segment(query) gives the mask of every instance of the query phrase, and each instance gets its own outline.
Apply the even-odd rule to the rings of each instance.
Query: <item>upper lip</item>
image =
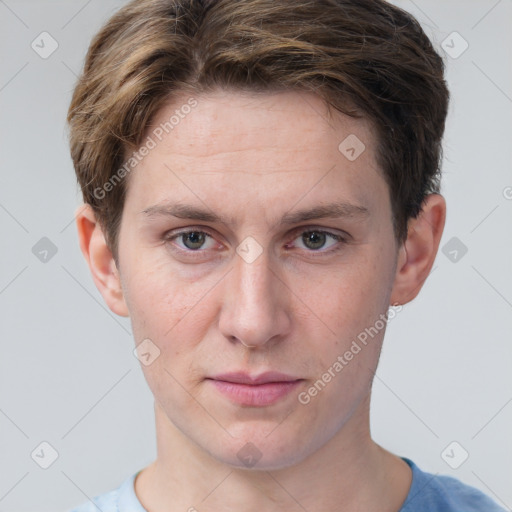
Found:
[[[244,372],[235,372],[220,374],[208,378],[215,380],[237,383],[244,384],[255,385],[276,382],[290,382],[302,379],[278,372],[270,371],[269,372],[265,372],[258,375],[252,376]]]

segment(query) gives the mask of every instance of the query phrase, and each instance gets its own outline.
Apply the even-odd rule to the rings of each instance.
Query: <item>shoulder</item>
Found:
[[[101,512],[123,512],[126,508],[128,504],[131,511],[133,506],[133,510],[143,510],[139,503],[137,502],[133,488],[134,479],[138,473],[135,473],[126,479],[118,488],[102,494],[94,496],[91,500],[76,507],[68,512],[97,512],[101,509]]]
[[[86,502],[71,510],[68,512],[98,512],[99,509],[103,512],[119,512],[117,504],[118,502],[118,490],[114,490],[103,494],[96,496],[90,501]]]
[[[457,479],[449,476],[428,473],[423,471],[410,460],[403,457],[402,458],[412,469],[413,478],[410,490],[406,500],[399,512],[420,512],[424,511],[433,512],[506,512],[498,504],[478,489],[463,483]]]

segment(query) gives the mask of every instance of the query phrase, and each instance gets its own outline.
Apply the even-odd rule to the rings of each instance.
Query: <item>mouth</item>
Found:
[[[243,406],[261,407],[271,405],[283,399],[288,395],[302,383],[304,379],[299,378],[277,372],[268,372],[255,376],[241,372],[222,374],[206,379],[215,389],[234,403]]]

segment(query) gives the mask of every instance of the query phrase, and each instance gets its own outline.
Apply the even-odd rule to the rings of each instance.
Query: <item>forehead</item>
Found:
[[[376,164],[374,151],[375,143],[371,125],[365,118],[353,118],[335,111],[329,116],[326,104],[320,97],[311,93],[290,91],[261,94],[218,90],[212,93],[192,96],[183,94],[164,105],[154,117],[144,137],[154,140],[154,146],[130,174],[127,198],[138,199],[138,206],[148,207],[146,203],[164,201],[178,190],[182,193],[236,194],[242,203],[262,206],[267,201],[277,201],[285,195],[296,200],[307,194],[313,201],[338,191],[343,198],[360,204],[370,202],[388,192]]]
[[[319,158],[319,153],[332,150],[333,143],[337,147],[336,140],[340,142],[351,134],[358,134],[365,141],[365,146],[373,146],[373,137],[371,125],[365,118],[355,118],[336,112],[329,114],[327,106],[322,98],[312,93],[295,91],[286,91],[269,93],[217,90],[211,93],[195,96],[196,106],[189,108],[191,97],[183,94],[170,101],[157,112],[148,130],[148,134],[163,128],[162,136],[172,138],[180,148],[180,153],[198,158],[225,152],[232,153],[235,145],[237,150],[247,150],[256,152],[263,148],[267,151],[272,150],[284,155],[292,152]]]

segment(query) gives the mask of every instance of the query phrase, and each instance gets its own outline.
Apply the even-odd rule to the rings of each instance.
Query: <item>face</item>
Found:
[[[375,138],[368,123],[336,113],[330,119],[322,100],[311,94],[288,92],[265,95],[221,91],[196,97],[197,105],[184,109],[188,96],[173,100],[159,112],[147,134],[157,142],[130,175],[119,237],[119,268],[124,300],[129,311],[136,345],[149,338],[153,362],[141,366],[158,405],[176,429],[220,462],[242,467],[244,450],[262,455],[258,468],[283,468],[303,460],[338,435],[344,425],[362,415],[384,335],[382,318],[388,310],[396,270],[397,248],[393,233],[389,191],[375,160]],[[178,110],[182,113],[168,135],[157,128]],[[259,385],[233,382],[245,377],[263,377]],[[379,332],[361,341],[371,327]],[[366,146],[358,157],[361,146],[354,145],[355,137]]]

